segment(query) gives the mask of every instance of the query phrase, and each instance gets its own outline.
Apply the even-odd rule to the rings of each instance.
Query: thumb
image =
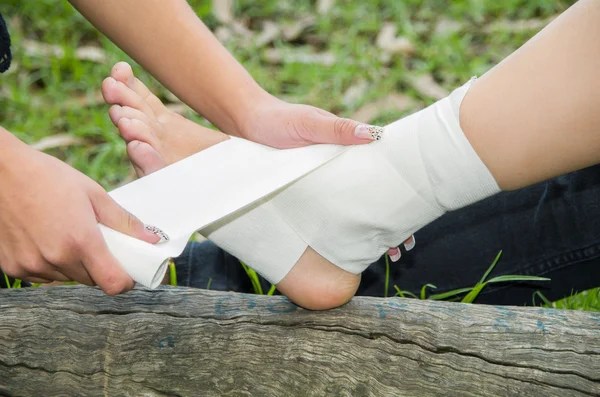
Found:
[[[351,119],[343,118],[338,117],[332,114],[319,114],[318,118],[315,122],[314,139],[314,143],[328,143],[345,145],[362,144],[370,143],[374,140],[378,140],[382,130],[382,128],[360,123]]]
[[[118,204],[102,189],[97,193],[91,194],[90,199],[98,222],[110,228],[130,236],[153,244],[157,243],[163,238],[168,239],[164,233],[159,229],[153,226],[147,226],[136,217],[127,211]]]

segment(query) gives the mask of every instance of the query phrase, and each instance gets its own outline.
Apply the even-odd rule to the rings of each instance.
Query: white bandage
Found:
[[[499,188],[491,174],[470,145],[459,125],[459,108],[471,81],[446,98],[419,112],[387,126],[381,140],[368,145],[356,146],[277,193],[266,198],[241,214],[235,214],[202,231],[210,239],[251,266],[273,283],[279,282],[296,262],[308,246],[333,263],[346,270],[358,274],[375,261],[390,247],[397,246],[412,234],[448,211],[459,208],[499,192]]]
[[[180,254],[192,233],[198,229],[220,246],[247,263],[271,282],[278,283],[291,269],[308,246],[339,267],[354,273],[360,273],[390,247],[396,246],[422,227],[448,211],[462,207],[496,193],[499,189],[493,177],[474,151],[460,128],[458,115],[461,102],[469,87],[470,82],[446,98],[419,112],[387,126],[381,141],[349,148],[330,145],[321,145],[289,150],[277,150],[239,139],[228,140],[112,192],[112,197],[125,208],[141,219],[162,229],[172,238],[167,243],[152,245],[99,225],[110,249],[134,280],[150,287],[157,287],[166,270],[166,259]]]

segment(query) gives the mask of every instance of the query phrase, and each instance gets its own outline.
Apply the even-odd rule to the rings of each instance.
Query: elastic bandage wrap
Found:
[[[471,146],[459,125],[459,111],[461,103],[471,84],[472,80],[445,98],[423,110],[387,126],[381,140],[367,145],[355,146],[301,179],[242,211],[220,221],[200,232],[227,251],[239,258],[273,283],[281,281],[309,246],[323,257],[344,270],[358,274],[384,254],[388,248],[397,246],[414,233],[443,214],[483,199],[500,191],[496,181]]]

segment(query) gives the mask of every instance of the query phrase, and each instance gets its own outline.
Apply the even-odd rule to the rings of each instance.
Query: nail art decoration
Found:
[[[159,228],[155,226],[151,225],[145,225],[145,230],[146,230],[160,237],[160,241],[157,243],[160,243],[165,242],[170,240],[169,236],[163,231]]]

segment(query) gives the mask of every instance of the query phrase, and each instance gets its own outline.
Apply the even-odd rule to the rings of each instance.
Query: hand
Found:
[[[266,94],[263,100],[259,100],[257,105],[251,107],[251,109],[239,123],[241,127],[240,135],[245,138],[266,145],[281,149],[300,147],[318,143],[326,143],[346,145],[371,143],[373,139],[367,126],[353,120],[338,117],[331,113],[312,106],[297,104],[291,104]]]
[[[101,186],[74,169],[52,157],[32,149],[12,136],[13,141],[3,147],[0,159],[0,266],[7,275],[33,282],[66,281],[72,280],[89,285],[98,285],[106,294],[113,295],[133,289],[134,283],[110,252],[97,225],[99,222],[118,231],[151,243],[156,243],[160,237],[145,230],[144,224],[115,203]]]
[[[355,144],[365,144],[373,141],[368,126],[349,119],[340,118],[331,113],[318,108],[306,105],[291,104],[267,95],[267,99],[262,101],[251,112],[246,115],[246,120],[241,122],[242,128],[242,136],[247,139],[281,149],[299,147],[317,143],[329,143],[346,145]],[[393,262],[397,262],[402,256],[398,247],[392,247],[387,252]],[[416,241],[412,235],[403,243],[407,251],[413,248]]]

